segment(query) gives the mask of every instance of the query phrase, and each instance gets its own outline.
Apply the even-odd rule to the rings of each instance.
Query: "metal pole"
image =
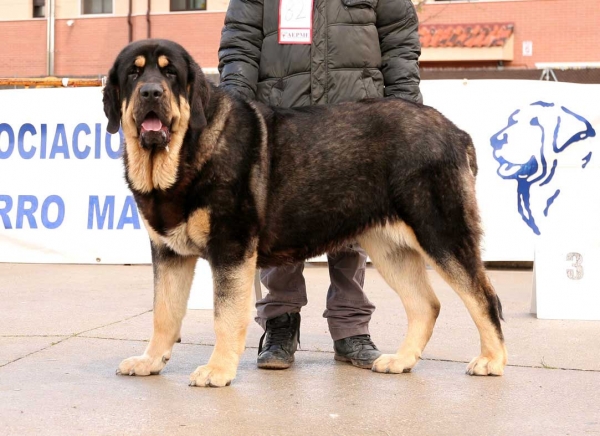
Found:
[[[151,11],[151,0],[148,0],[147,3],[147,12],[146,16],[147,26],[147,38],[150,39],[151,37],[151,19],[150,15]]]
[[[128,18],[129,34],[129,42],[131,43],[133,40],[133,33],[132,14],[132,0],[129,0]]]
[[[47,0],[47,56],[47,76],[54,76],[54,70],[55,32],[55,0]]]

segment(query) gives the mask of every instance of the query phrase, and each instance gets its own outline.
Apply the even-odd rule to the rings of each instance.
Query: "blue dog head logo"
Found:
[[[531,200],[536,191],[532,188],[545,186],[552,188],[543,190],[545,208],[542,213],[547,217],[549,208],[560,194],[560,189],[551,185],[562,153],[575,143],[595,136],[595,131],[590,123],[585,118],[562,106],[539,101],[521,110],[517,110],[511,114],[505,127],[490,138],[494,157],[499,164],[498,175],[504,179],[517,180],[518,211],[527,225],[532,229],[535,234],[541,234],[536,221],[542,210],[532,210]],[[581,164],[584,169],[592,157],[592,150],[586,148],[581,156]]]

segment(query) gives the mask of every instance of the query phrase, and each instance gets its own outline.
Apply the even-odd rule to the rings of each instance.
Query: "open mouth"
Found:
[[[144,120],[141,125],[141,133],[149,132],[151,131],[156,132],[161,131],[168,132],[168,127],[164,125],[159,118],[155,113],[151,111],[146,116]]]
[[[168,148],[171,137],[170,127],[163,122],[155,112],[151,111],[146,116],[142,122],[140,128],[141,145],[145,148],[157,147]]]

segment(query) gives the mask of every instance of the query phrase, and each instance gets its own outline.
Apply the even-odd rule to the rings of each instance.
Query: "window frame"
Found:
[[[207,11],[208,9],[208,0],[204,0],[204,8],[202,9],[193,9],[189,7],[190,3],[195,0],[184,0],[186,4],[186,8],[185,9],[181,9],[173,10],[172,7],[172,1],[174,0],[169,0],[169,12],[173,13],[190,12],[198,12]]]
[[[32,18],[37,19],[46,18],[46,0],[33,0],[32,5]],[[40,8],[42,12],[42,15],[36,16],[36,8]]]
[[[115,15],[116,0],[111,0],[111,7],[112,11],[110,12],[94,13],[84,13],[84,4],[87,0],[80,0],[79,3],[79,16],[82,17],[99,17]]]

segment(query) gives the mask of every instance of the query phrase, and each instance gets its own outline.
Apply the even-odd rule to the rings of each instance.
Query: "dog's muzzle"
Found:
[[[142,121],[140,129],[141,146],[146,149],[159,148],[167,148],[171,138],[170,128],[162,122],[158,116],[154,112],[150,112],[146,116],[144,120]]]
[[[145,149],[158,149],[167,148],[171,138],[170,123],[167,122],[166,118],[163,114],[164,111],[163,98],[164,91],[161,85],[156,83],[147,83],[140,87],[139,103],[141,107],[143,115],[137,118],[142,120],[139,126],[140,140],[141,146]]]

